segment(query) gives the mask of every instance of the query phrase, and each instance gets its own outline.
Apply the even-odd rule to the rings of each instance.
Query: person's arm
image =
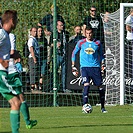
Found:
[[[75,65],[76,57],[76,55],[79,51],[81,47],[80,42],[82,41],[78,41],[78,42],[75,47],[72,53],[71,59],[72,63],[72,65]]]
[[[105,59],[103,51],[103,47],[100,41],[97,42],[100,44],[99,50],[100,62],[101,67],[101,71],[104,72],[105,68]]]
[[[104,60],[103,47],[101,41],[97,40],[97,45],[99,42],[99,47],[100,45],[99,50],[100,62],[102,63]]]
[[[82,32],[83,30],[83,36],[85,36],[85,30],[87,25],[88,19],[88,17],[84,17],[86,18],[83,20]]]
[[[86,26],[84,23],[83,28],[83,36],[85,36],[85,32]]]
[[[38,26],[41,26],[46,25],[46,16],[44,17],[39,21]]]
[[[132,29],[130,25],[126,25],[126,30],[130,32],[132,32]]]
[[[76,45],[72,53],[71,62],[72,60],[72,64],[71,68],[72,66],[72,71],[73,75],[77,77],[78,75],[78,70],[75,65],[76,58],[76,54],[79,52],[80,48],[81,44],[80,46],[80,40]]]
[[[34,61],[34,63],[38,63],[37,62],[35,55],[33,46],[30,47],[30,52],[32,57]]]
[[[31,55],[34,61],[34,63],[38,63],[37,62],[34,51],[34,42],[32,41],[34,41],[32,37],[30,37],[28,41],[28,44],[27,44]]]
[[[16,38],[14,34],[10,33],[9,36],[10,37],[11,49],[10,53],[11,55],[14,54],[14,50],[16,50]]]
[[[125,21],[126,27],[126,31],[133,32],[132,29],[131,25],[132,25],[131,17],[129,16],[128,16]]]
[[[43,26],[39,23],[36,25],[41,26]]]

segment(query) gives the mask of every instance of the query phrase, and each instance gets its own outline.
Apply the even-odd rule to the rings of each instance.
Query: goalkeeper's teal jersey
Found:
[[[100,67],[101,62],[103,58],[102,44],[101,43],[99,40],[95,40],[95,39],[92,41],[88,41],[87,38],[83,39],[79,41],[78,42],[75,47],[72,53],[72,61],[74,61],[75,63],[77,51],[78,53],[80,50],[80,65],[81,69],[83,67]]]

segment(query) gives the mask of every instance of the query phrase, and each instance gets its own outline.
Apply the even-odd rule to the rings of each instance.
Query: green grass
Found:
[[[81,107],[49,107],[37,108],[39,107],[34,108],[30,108],[31,118],[33,119],[37,119],[38,121],[38,125],[32,129],[29,129],[29,130],[25,128],[25,124],[23,120],[23,117],[21,115],[21,120],[20,133],[133,133],[133,117],[132,119],[133,111],[133,106],[131,105],[126,105],[122,106],[107,106],[106,108],[109,112],[106,114],[101,113],[100,108],[100,106],[94,106],[93,108],[93,112],[90,114],[85,114],[81,113]],[[8,108],[1,108],[0,111],[0,133],[11,133],[9,118],[9,113],[10,109]]]

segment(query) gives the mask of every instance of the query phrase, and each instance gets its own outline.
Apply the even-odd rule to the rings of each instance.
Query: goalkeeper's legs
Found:
[[[107,111],[105,109],[105,105],[104,107],[105,101],[105,89],[101,87],[99,87],[99,92],[101,105],[101,110],[103,113],[107,113]]]
[[[104,108],[105,98],[105,90],[103,88],[99,88],[99,92],[101,105],[101,109]]]
[[[90,89],[89,83],[84,83],[83,96],[83,105],[87,103],[88,103],[88,99],[89,87]]]

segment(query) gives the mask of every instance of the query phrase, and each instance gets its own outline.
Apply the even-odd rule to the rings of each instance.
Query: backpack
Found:
[[[23,56],[27,58],[29,55],[30,54],[27,43],[29,42],[27,40],[25,44],[24,43],[23,52]]]

